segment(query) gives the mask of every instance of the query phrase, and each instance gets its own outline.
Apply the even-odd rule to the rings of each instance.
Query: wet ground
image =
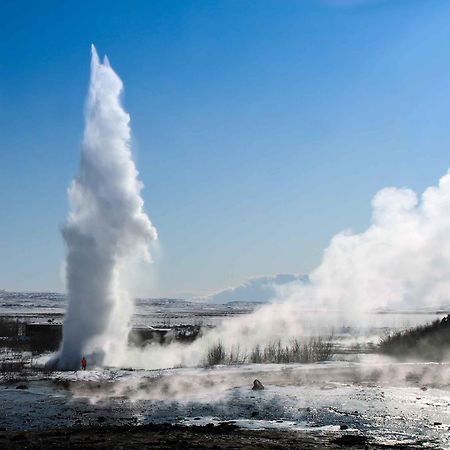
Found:
[[[27,381],[3,382],[0,387],[0,428],[4,431],[0,445],[7,447],[15,443],[41,442],[46,446],[65,438],[69,446],[89,437],[89,446],[103,446],[103,441],[98,436],[130,435],[130,443],[152,442],[155,448],[174,448],[180,440],[191,444],[180,448],[262,448],[262,441],[267,448],[294,448],[288,442],[300,448],[347,448],[351,443],[370,448],[450,448],[450,397],[448,364],[399,363],[369,359],[362,362],[338,362],[307,365],[247,365],[209,369],[178,369],[159,371],[100,370],[96,371],[55,373],[47,375],[38,375]],[[265,385],[264,391],[251,391],[251,384],[256,377]],[[165,424],[177,425],[164,434]]]
[[[145,448],[160,449],[242,449],[259,450],[263,448],[270,449],[334,450],[346,448],[359,449],[401,449],[428,448],[421,443],[392,445],[375,443],[365,436],[345,433],[338,436],[311,433],[274,430],[243,430],[228,424],[216,426],[211,425],[191,427],[165,424],[161,425],[152,424],[135,427],[125,426],[106,426],[98,427],[21,432],[12,432],[0,434],[0,448],[20,449],[24,448],[35,449],[86,448],[104,449],[108,448],[139,449]]]

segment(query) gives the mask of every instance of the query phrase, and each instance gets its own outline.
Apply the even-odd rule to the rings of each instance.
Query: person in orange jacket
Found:
[[[84,356],[83,357],[81,361],[82,370],[86,370],[87,362]]]

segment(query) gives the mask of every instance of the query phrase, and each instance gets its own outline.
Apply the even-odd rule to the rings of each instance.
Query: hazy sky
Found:
[[[370,221],[370,200],[377,190],[388,185],[407,186],[419,191],[438,180],[450,165],[450,2],[443,0],[403,0],[143,1],[115,2],[3,1],[0,5],[0,288],[23,290],[63,290],[61,268],[65,252],[59,230],[67,212],[67,186],[77,171],[83,126],[83,110],[89,74],[90,43],[95,43],[100,54],[106,53],[125,84],[124,104],[132,119],[134,153],[143,183],[146,209],[159,232],[161,245],[139,283],[141,295],[183,295],[186,291],[199,294],[233,285],[250,276],[287,272],[307,272],[317,265],[332,235],[345,228],[363,230]]]

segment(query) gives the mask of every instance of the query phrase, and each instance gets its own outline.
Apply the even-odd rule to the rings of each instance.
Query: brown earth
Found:
[[[258,450],[265,449],[340,450],[348,448],[355,449],[384,449],[391,448],[402,449],[425,448],[418,441],[417,446],[386,446],[372,443],[366,436],[351,434],[328,435],[274,430],[242,430],[231,424],[211,425],[193,427],[165,424],[151,424],[143,426],[131,426],[71,428],[37,431],[0,432],[0,448],[15,449],[82,449],[86,448],[103,449],[109,448],[120,449],[136,449],[149,448],[157,450],[162,449],[212,449],[221,450],[241,449]]]

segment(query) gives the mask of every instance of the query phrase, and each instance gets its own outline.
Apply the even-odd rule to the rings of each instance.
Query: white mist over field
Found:
[[[69,193],[71,210],[62,233],[68,249],[66,264],[66,274],[69,303],[65,321],[62,347],[56,361],[60,368],[78,368],[83,355],[89,356],[89,360],[97,364],[109,364],[113,354],[117,360],[126,349],[128,335],[133,306],[127,292],[126,279],[127,266],[137,258],[149,258],[148,245],[151,240],[156,239],[156,231],[143,209],[143,202],[140,193],[142,187],[130,150],[130,137],[129,116],[122,107],[120,97],[123,87],[121,80],[111,67],[107,58],[101,63],[94,47],[92,47],[91,76],[86,111],[86,122],[81,154],[79,174],[70,186]]]
[[[200,364],[210,345],[220,341],[227,348],[247,352],[256,345],[265,345],[278,339],[286,341],[292,338],[326,332],[339,325],[360,325],[370,317],[366,313],[379,309],[410,309],[449,306],[450,293],[450,176],[448,172],[440,181],[438,187],[428,187],[420,198],[410,189],[385,188],[378,192],[373,199],[373,214],[372,223],[366,231],[358,234],[345,231],[334,236],[324,254],[322,262],[309,276],[309,282],[297,281],[279,286],[273,302],[263,306],[250,315],[227,320],[188,347],[175,344],[169,347],[154,346],[141,353],[131,352],[129,356],[136,364],[150,368]],[[307,310],[317,312],[306,317],[313,317],[312,321],[304,320]]]

